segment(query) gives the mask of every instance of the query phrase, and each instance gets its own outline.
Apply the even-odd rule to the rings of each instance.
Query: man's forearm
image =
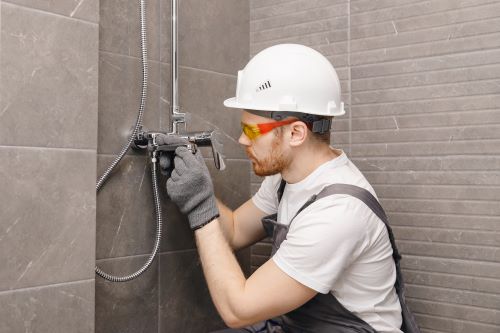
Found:
[[[239,316],[240,300],[244,294],[246,279],[223,233],[219,219],[217,219],[202,228],[196,230],[195,235],[199,253],[204,273],[212,299],[219,313],[228,326],[238,325],[240,322]]]
[[[218,198],[217,200],[217,204],[219,211],[220,215],[218,219],[223,233],[230,247],[233,248],[234,233],[234,224],[233,211],[222,203]]]

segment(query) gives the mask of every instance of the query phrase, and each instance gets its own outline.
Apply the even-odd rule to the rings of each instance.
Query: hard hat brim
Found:
[[[243,108],[243,106],[239,103],[237,102],[236,97],[232,97],[232,98],[227,99],[223,102],[224,106],[231,108]]]

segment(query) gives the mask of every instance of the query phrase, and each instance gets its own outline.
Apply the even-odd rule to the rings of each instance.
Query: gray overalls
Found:
[[[273,333],[377,333],[370,325],[345,308],[331,293],[325,294],[318,293],[316,296],[298,308],[277,318],[271,319],[253,326],[240,329],[227,329],[214,333],[248,332]],[[272,238],[272,256],[278,250],[281,244],[286,238],[290,225],[298,214],[316,200],[335,194],[348,194],[362,201],[383,221],[387,228],[389,237],[393,250],[393,256],[396,266],[396,279],[395,286],[402,309],[403,322],[401,330],[406,333],[421,333],[412,314],[407,307],[404,294],[405,290],[400,267],[401,257],[397,249],[392,231],[388,223],[387,216],[378,201],[369,191],[357,186],[346,184],[334,184],[324,188],[319,194],[313,196],[301,207],[288,226],[277,223],[277,214],[270,215],[263,218],[262,222],[268,236]],[[281,200],[286,183],[282,181],[278,191],[278,200]]]

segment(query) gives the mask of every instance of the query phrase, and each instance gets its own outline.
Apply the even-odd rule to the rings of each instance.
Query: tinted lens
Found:
[[[259,136],[260,134],[258,127],[256,127],[243,123],[241,123],[242,130],[245,135],[250,139],[252,140]]]

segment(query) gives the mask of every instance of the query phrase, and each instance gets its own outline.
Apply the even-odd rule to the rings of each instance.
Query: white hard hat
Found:
[[[344,105],[341,101],[341,92],[340,83],[336,71],[329,61],[323,55],[311,48],[297,44],[281,44],[264,49],[252,58],[243,70],[238,71],[238,76],[236,92],[236,97],[230,98],[224,101],[225,107],[267,111],[284,111],[304,113],[323,116],[339,116],[345,114]]]

